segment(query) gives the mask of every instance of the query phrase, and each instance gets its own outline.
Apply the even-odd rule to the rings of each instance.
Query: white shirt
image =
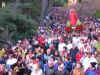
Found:
[[[91,62],[97,62],[96,58],[94,58],[94,56],[89,57],[91,58],[87,57],[86,57],[82,60],[81,60],[84,67],[84,71],[86,71],[89,67]]]
[[[73,36],[72,41],[77,47],[80,40],[80,37],[74,37]]]
[[[80,41],[77,45],[77,46],[79,49],[84,47],[84,44],[81,42]]]
[[[51,44],[52,40],[50,37],[48,40],[48,44]]]
[[[84,69],[85,72],[89,67],[90,65],[90,59],[87,57],[85,57],[82,62]]]
[[[97,60],[93,55],[90,59],[90,64],[92,62],[96,62],[97,64]]]
[[[70,42],[67,46],[67,47],[69,51],[72,47],[72,44]]]
[[[78,38],[74,37],[73,36],[72,41],[75,45],[77,43],[77,39]]]
[[[31,71],[31,75],[43,75],[43,73],[41,69],[36,73],[35,71],[36,69],[36,64],[30,63],[29,66],[30,67],[32,72]]]
[[[64,46],[65,48],[66,46],[66,44],[64,43],[60,43],[58,46],[58,51],[62,51]]]
[[[85,41],[89,38],[85,36],[83,36],[79,37]]]
[[[34,69],[31,74],[32,75],[43,75],[43,73],[41,69],[36,73]]]
[[[95,47],[98,42],[96,40],[92,40],[91,43],[91,45]]]
[[[12,59],[8,59],[6,63],[8,65],[12,65],[16,63],[17,63],[17,59],[13,58]]]

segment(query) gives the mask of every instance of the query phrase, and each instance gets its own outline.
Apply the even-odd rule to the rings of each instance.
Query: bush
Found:
[[[96,18],[100,18],[100,11],[96,11],[96,13],[92,16],[98,17]]]
[[[16,41],[25,37],[28,37],[29,38],[33,36],[37,30],[37,28],[38,26],[36,21],[28,18],[26,17],[28,16],[16,14],[11,11],[8,9],[4,8],[0,8],[0,29],[3,29],[3,32],[7,31],[5,32],[7,32],[6,37],[4,35],[4,38],[8,38],[13,40]]]
[[[34,0],[28,1],[24,0],[24,1],[17,3],[13,1],[7,3],[7,8],[11,9],[12,11],[13,12],[23,14],[28,16],[29,17],[38,21],[37,17],[38,18],[40,16],[41,12],[41,4],[40,0]]]
[[[65,0],[54,0],[53,6],[63,6],[65,2]]]

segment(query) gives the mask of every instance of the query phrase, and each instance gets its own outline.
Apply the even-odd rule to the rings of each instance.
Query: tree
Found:
[[[49,9],[51,9],[53,5],[54,1],[55,0],[50,0],[48,1],[49,7]]]
[[[41,4],[40,0],[12,0],[7,3],[7,8],[11,9],[12,11],[12,12],[25,15],[33,19],[34,19],[39,22],[39,19],[41,11]]]
[[[48,7],[48,0],[41,0],[41,15],[40,26],[44,26],[44,18],[47,13]]]
[[[53,2],[53,6],[60,7],[58,6],[62,6],[67,3],[67,0],[54,0]]]
[[[63,6],[63,5],[65,1],[66,0],[41,0],[41,13],[40,26],[43,26],[44,24],[44,19],[47,14],[48,10],[52,8],[52,6]]]
[[[2,40],[14,40],[18,41],[16,40],[21,39],[25,37],[29,38],[33,36],[37,30],[37,26],[38,28],[37,24],[38,23],[34,20],[28,18],[24,15],[21,15],[13,13],[11,10],[4,8],[0,8],[0,32],[1,36],[0,36]]]

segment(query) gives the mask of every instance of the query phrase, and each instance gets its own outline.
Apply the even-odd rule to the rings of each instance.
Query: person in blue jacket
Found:
[[[96,70],[96,64],[98,63],[94,62],[91,62],[90,65],[89,70],[88,68],[85,74],[86,75],[99,75]]]

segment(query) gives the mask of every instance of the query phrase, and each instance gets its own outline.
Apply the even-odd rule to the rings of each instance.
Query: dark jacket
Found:
[[[79,49],[76,47],[75,49],[71,48],[70,53],[71,60],[72,62],[76,62],[76,55],[78,51],[79,53]]]
[[[48,67],[45,72],[45,75],[55,75],[55,71],[54,67],[48,68],[50,67]]]
[[[57,71],[56,70],[55,75],[67,75],[66,71]]]

